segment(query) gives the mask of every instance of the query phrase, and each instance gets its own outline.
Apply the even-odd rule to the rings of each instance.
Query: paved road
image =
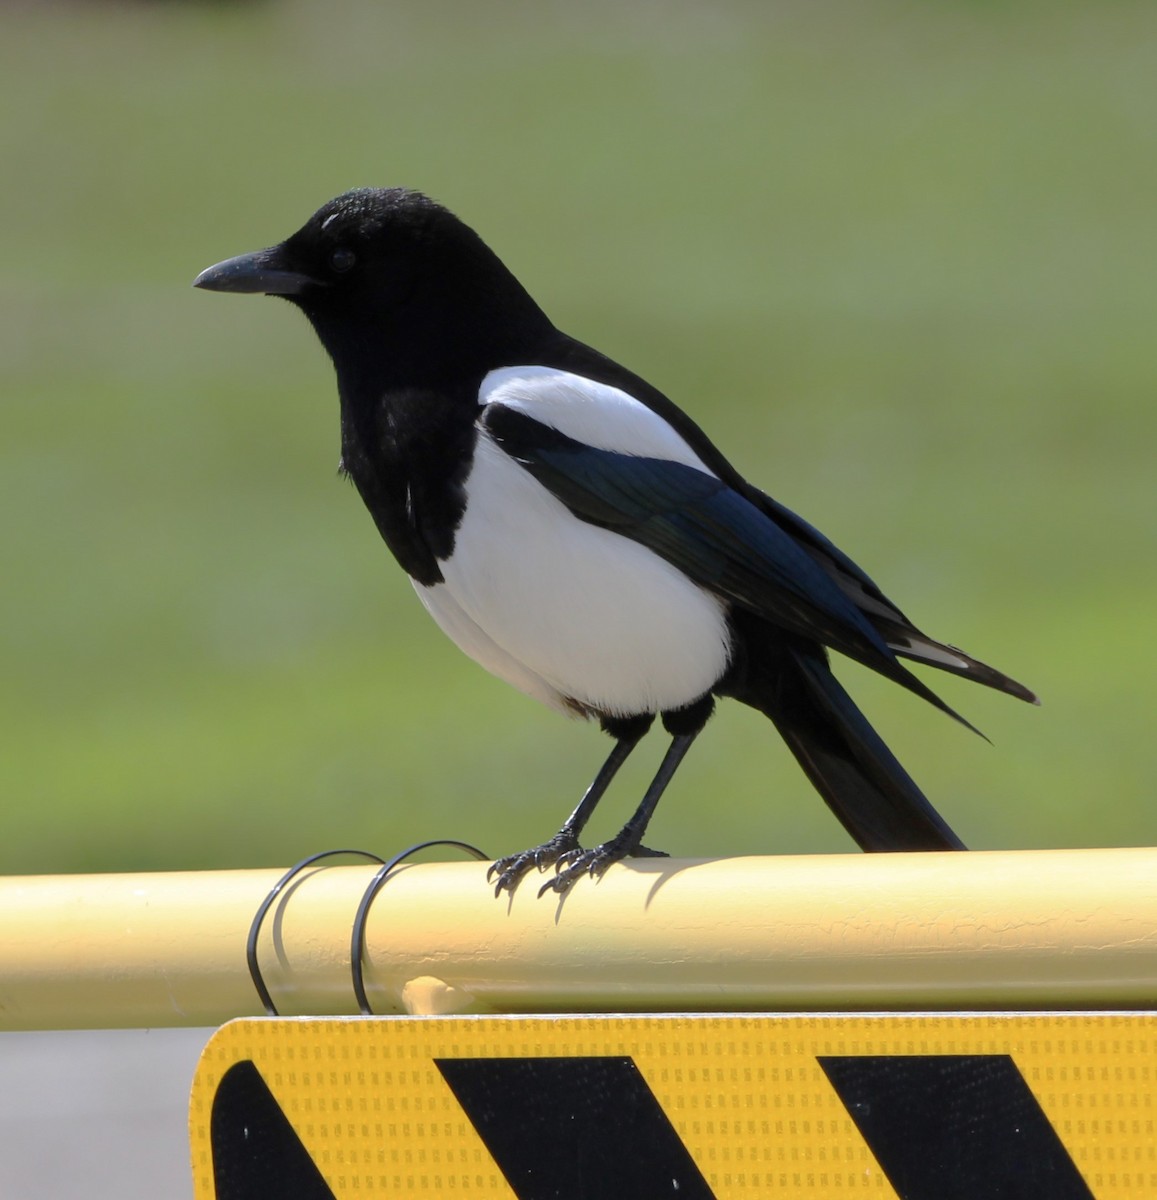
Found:
[[[0,1200],[63,1200],[68,1197],[89,1197],[93,1200],[187,1200],[192,1195],[187,1128],[188,1092],[198,1057],[212,1030],[184,1030],[0,1033]]]

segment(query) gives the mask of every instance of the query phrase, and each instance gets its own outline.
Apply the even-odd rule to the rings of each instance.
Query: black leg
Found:
[[[497,860],[488,871],[488,880],[497,877],[494,895],[499,896],[503,890],[513,892],[524,875],[534,868],[543,870],[576,852],[581,853],[578,838],[619,769],[650,727],[651,717],[617,723],[603,721],[604,728],[617,738],[615,745],[581,800],[556,835],[540,846]]]
[[[556,860],[563,868],[539,890],[540,896],[549,890],[563,895],[584,873],[598,879],[611,864],[631,855],[656,856],[657,852],[641,847],[641,840],[663,793],[699,731],[695,728],[693,732],[676,734],[640,805],[618,834],[612,839],[590,850],[575,850]]]

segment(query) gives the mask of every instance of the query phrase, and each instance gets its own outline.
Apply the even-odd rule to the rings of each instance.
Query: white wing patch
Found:
[[[499,676],[555,708],[566,697],[592,710],[613,715],[637,715],[686,706],[707,693],[725,673],[730,655],[730,633],[723,603],[643,545],[580,520],[481,430],[466,483],[467,505],[451,557],[440,564],[445,583],[420,595],[442,627],[467,654]],[[443,587],[453,609],[440,599]]]
[[[907,636],[904,641],[895,640],[888,643],[891,649],[902,652],[917,659],[934,665],[938,664],[953,668],[966,670],[974,665],[972,660],[949,647],[913,633]]]
[[[664,419],[623,390],[561,370],[538,366],[523,366],[491,371],[483,380],[480,391],[480,404],[498,403],[520,411],[543,424],[591,447],[626,454],[679,462],[714,476],[681,435]]]

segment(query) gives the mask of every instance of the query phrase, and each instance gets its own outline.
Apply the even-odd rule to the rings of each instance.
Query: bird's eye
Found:
[[[336,273],[344,273],[350,270],[356,263],[356,254],[351,250],[344,247],[339,247],[330,254],[330,266]]]

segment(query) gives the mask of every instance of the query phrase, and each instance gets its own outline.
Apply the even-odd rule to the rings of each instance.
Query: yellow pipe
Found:
[[[635,861],[612,869],[599,883],[583,879],[564,900],[536,897],[537,879],[529,878],[513,898],[492,898],[483,863],[402,865],[379,892],[368,921],[366,983],[376,1011],[386,1013],[1103,1008],[1149,1007],[1157,998],[1157,849],[1095,850]],[[261,1011],[245,968],[244,944],[251,916],[280,872],[258,871],[0,878],[0,1029],[206,1025]],[[267,917],[260,953],[269,989],[286,1014],[342,1014],[356,1011],[349,976],[349,929],[373,867],[315,868],[279,899]]]

